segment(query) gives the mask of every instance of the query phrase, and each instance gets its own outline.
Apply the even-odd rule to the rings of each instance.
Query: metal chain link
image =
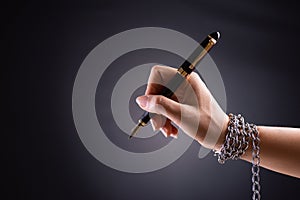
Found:
[[[257,129],[256,125],[251,124],[250,126],[252,131],[251,133],[252,143],[252,191],[253,193],[252,200],[259,200],[261,199],[260,190],[261,189],[260,182],[260,174],[259,176],[260,169],[259,164],[260,166],[260,155],[259,157],[260,149],[260,144],[259,133]]]
[[[259,143],[260,145],[259,133],[257,129],[256,125],[247,123],[245,123],[244,118],[240,114],[234,115],[230,113],[228,118],[230,118],[227,130],[225,141],[220,150],[221,151],[214,151],[218,157],[218,161],[220,164],[224,164],[226,160],[232,159],[235,160],[239,159],[246,151],[249,145],[250,139],[252,139],[252,190],[253,194],[252,196],[252,200],[261,200],[260,189],[261,189],[260,182],[260,178],[259,174],[260,170],[259,166],[260,164],[260,155],[259,157],[260,150]]]
[[[234,115],[230,113],[229,116],[229,124],[227,130],[226,138],[224,143],[221,148],[220,152],[215,152],[218,157],[218,161],[220,164],[224,164],[226,160],[232,159],[236,160],[242,156],[246,151],[248,148],[251,136],[250,131],[251,129],[248,123],[245,124],[244,118],[239,114],[240,115]]]

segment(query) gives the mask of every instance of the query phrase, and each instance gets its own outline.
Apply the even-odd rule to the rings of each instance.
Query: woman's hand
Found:
[[[150,74],[146,91],[144,96],[140,96],[136,100],[141,108],[149,112],[158,114],[151,118],[151,123],[154,130],[160,130],[166,137],[171,136],[177,138],[178,130],[171,122],[175,123],[178,126],[187,134],[195,139],[204,146],[211,149],[219,149],[224,141],[227,126],[229,119],[227,115],[223,111],[213,97],[206,86],[198,75],[193,72],[189,77],[175,92],[171,99],[159,95],[164,85],[177,73],[176,69],[169,67],[156,65],[152,69]]]

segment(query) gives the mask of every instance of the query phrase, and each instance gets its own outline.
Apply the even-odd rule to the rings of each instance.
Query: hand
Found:
[[[171,99],[165,97],[161,95],[157,95],[173,76],[177,73],[176,69],[169,67],[156,65],[152,69],[150,74],[146,91],[144,96],[140,96],[136,100],[140,107],[146,111],[158,114],[151,118],[151,123],[154,130],[160,130],[166,137],[171,136],[177,138],[178,132],[177,128],[171,123],[173,122],[183,130],[187,134],[198,141],[199,143],[208,148],[218,150],[224,141],[226,129],[229,119],[227,115],[223,111],[213,97],[206,86],[198,75],[193,72],[189,77],[175,92]]]

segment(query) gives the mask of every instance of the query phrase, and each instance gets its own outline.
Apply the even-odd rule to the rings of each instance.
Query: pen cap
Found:
[[[181,68],[188,74],[189,74],[194,70],[196,66],[209,51],[217,42],[220,37],[220,33],[218,32],[214,32],[210,34],[209,34],[200,44],[185,61],[181,66],[180,68]]]

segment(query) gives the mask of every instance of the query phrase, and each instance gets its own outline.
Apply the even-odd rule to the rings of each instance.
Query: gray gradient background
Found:
[[[195,141],[181,158],[169,166],[161,170],[145,174],[131,174],[120,172],[103,165],[89,154],[79,139],[73,122],[71,105],[72,89],[76,73],[85,57],[94,47],[107,38],[122,31],[133,28],[149,26],[163,27],[179,31],[197,40],[201,40],[207,33],[217,30],[221,31],[222,37],[219,44],[211,53],[222,75],[227,92],[228,112],[243,113],[248,121],[261,125],[287,126],[300,127],[299,86],[299,41],[297,37],[299,26],[299,8],[295,3],[287,1],[277,3],[270,1],[202,1],[191,1],[100,1],[80,3],[73,1],[63,3],[59,1],[46,4],[39,1],[15,2],[3,8],[8,14],[1,13],[2,17],[5,37],[1,39],[10,55],[4,59],[10,64],[6,71],[10,74],[4,79],[9,87],[9,106],[12,114],[13,124],[10,128],[16,140],[16,145],[13,151],[16,155],[15,171],[11,177],[14,189],[13,196],[19,199],[144,199],[247,199],[251,198],[250,164],[243,161],[233,161],[220,166],[212,153],[200,161],[197,156],[200,147]],[[112,63],[106,74],[115,74],[109,83],[103,79],[99,82],[96,104],[99,120],[111,133],[110,139],[122,148],[138,152],[148,151],[169,142],[159,135],[151,141],[138,140],[133,144],[125,140],[125,135],[116,129],[107,104],[115,80],[133,66],[150,62],[160,62],[175,66],[180,63],[180,59],[174,55],[153,50],[131,52]],[[300,183],[298,179],[263,169],[261,173],[262,193],[263,199],[298,199]],[[134,103],[130,107],[133,119],[138,117],[139,111]],[[103,82],[107,83],[107,88],[102,88]],[[142,92],[142,87],[135,95]]]

